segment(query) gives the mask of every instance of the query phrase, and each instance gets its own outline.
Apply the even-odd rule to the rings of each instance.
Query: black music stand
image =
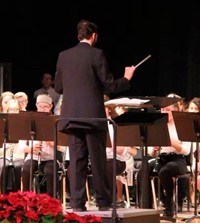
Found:
[[[145,110],[147,109],[141,109],[141,112],[135,112],[137,113],[130,112],[126,112],[118,117],[114,118],[114,120],[118,126],[117,145],[125,146],[140,146],[142,150],[142,174],[143,178],[141,188],[142,193],[141,194],[141,208],[148,208],[149,192],[148,194],[149,189],[149,185],[148,180],[149,177],[148,172],[148,146],[167,146],[171,145],[167,124],[168,120],[168,115],[164,113],[150,113]],[[122,133],[125,135],[120,134],[120,128],[125,129],[126,125],[126,132]]]
[[[32,118],[33,113],[31,112],[24,112],[22,113],[12,114],[8,114],[7,120],[8,122],[8,138],[11,142],[12,141],[18,142],[18,140],[30,140],[33,142],[35,134],[34,129]],[[29,189],[32,190],[32,168],[33,150],[33,143],[31,143],[31,156],[30,175],[30,185]]]
[[[7,142],[11,143],[15,143],[15,141],[9,140],[8,135],[9,134],[8,131],[8,120],[9,114],[7,113],[0,113],[0,117],[3,122],[5,122],[3,126],[2,127],[4,128],[0,130],[3,131],[4,131],[4,136],[3,149],[4,147],[3,152],[3,159],[2,176],[2,183],[1,187],[2,186],[1,190],[5,195],[6,191],[6,176],[12,176],[8,174],[12,173],[10,174],[12,174],[13,177],[13,170],[7,174],[6,165],[6,144]],[[12,168],[7,169],[10,171]]]
[[[41,116],[34,117],[35,127],[35,134],[36,140],[43,141],[53,141],[54,139],[54,130],[55,124],[59,116],[53,115],[43,116],[39,115]],[[63,133],[59,132],[57,132],[58,136],[58,145],[61,145],[66,146],[68,143],[67,135]]]
[[[117,146],[132,146],[132,145],[140,147],[141,145],[141,134],[142,134],[140,125],[136,124],[133,123],[133,124],[125,126],[123,125],[118,125],[117,136]],[[163,123],[152,123],[154,124],[149,123],[147,126],[147,131],[148,133],[146,137],[147,137],[148,146],[166,146],[170,145],[169,135],[167,126],[165,121],[163,119]],[[159,136],[159,137],[156,136],[160,135]]]
[[[4,142],[6,132],[5,134],[5,132],[6,120],[2,118],[0,118],[0,147]]]
[[[6,175],[5,160],[6,146],[5,148],[6,143],[6,139],[7,135],[6,130],[6,119],[2,118],[0,120],[0,146],[3,145],[2,148],[3,146],[3,160],[2,175],[1,190],[0,190],[4,195],[5,193],[5,187]]]
[[[196,142],[196,147],[195,156],[196,160],[195,165],[195,201],[194,216],[188,219],[186,222],[188,222],[188,223],[193,221],[193,219],[200,218],[200,216],[197,215],[197,183],[198,169],[197,167],[199,159],[199,152],[200,132],[200,113],[188,112],[176,112],[174,111],[172,112],[179,140],[183,141]]]
[[[7,124],[8,132],[8,140],[11,141],[18,142],[18,140],[30,140],[31,138],[32,125],[30,117],[26,115],[24,115],[24,112],[22,115],[17,113],[18,114],[13,114],[9,113],[7,118],[8,126]]]
[[[32,190],[32,179],[33,175],[32,171],[33,153],[33,140],[44,141],[53,141],[54,137],[54,123],[55,121],[53,116],[49,115],[49,113],[37,112],[21,112],[17,114],[8,114],[8,139],[12,141],[25,140],[31,140],[31,154],[30,175],[30,190]]]
[[[8,126],[8,140],[17,142],[19,140],[36,140],[40,141],[45,140],[53,140],[53,135],[54,134],[49,131],[47,131],[48,129],[53,130],[53,122],[50,114],[49,113],[37,112],[19,112],[21,113],[13,114],[7,114]],[[51,123],[50,125],[48,119],[50,119]]]
[[[156,110],[160,110],[160,108],[163,108],[176,103],[184,99],[180,98],[166,97],[164,97],[148,96],[137,96],[133,98],[137,98],[145,100],[150,100],[144,104],[146,105],[144,106],[154,106],[152,107],[156,109]]]
[[[21,112],[16,114],[12,113],[0,113],[0,125],[4,123],[2,120],[5,120],[6,124],[5,128],[5,132],[3,132],[3,125],[0,129],[0,139],[7,142],[13,142],[17,143],[19,139],[20,140],[31,140],[31,154],[30,177],[30,191],[32,188],[32,170],[33,148],[33,140],[44,141],[53,141],[54,139],[54,129],[55,121],[58,117],[50,115],[49,113],[26,111],[28,112]],[[59,145],[64,145],[65,142],[66,144],[66,135],[62,133],[58,133],[59,137],[58,138]],[[5,191],[5,182],[3,185],[3,191]]]

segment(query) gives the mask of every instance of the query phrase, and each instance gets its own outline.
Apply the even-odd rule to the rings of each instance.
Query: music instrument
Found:
[[[9,166],[13,166],[14,165],[13,162],[14,146],[14,144],[13,143],[9,144],[10,145],[6,148],[9,149],[10,149],[10,155]]]
[[[14,165],[13,161],[14,147],[15,144],[11,143],[10,145],[9,143],[6,149],[11,151],[9,151],[10,153],[10,157],[9,164],[7,170],[7,185],[6,187],[7,191],[13,191],[15,188],[15,178]]]
[[[159,162],[159,158],[162,147],[158,147],[160,148],[156,151],[155,158],[155,165],[153,171],[153,173],[158,173]]]

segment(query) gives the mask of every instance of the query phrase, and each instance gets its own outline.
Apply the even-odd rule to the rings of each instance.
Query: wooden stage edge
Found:
[[[103,223],[112,223],[116,222],[117,223],[160,223],[160,216],[161,212],[160,210],[150,209],[141,209],[132,207],[128,208],[117,208],[117,217],[112,218],[113,212],[112,210],[106,211],[97,211],[99,210],[95,207],[91,207],[93,208],[87,208],[89,209],[85,212],[76,212],[77,214],[81,216],[88,215],[94,215],[102,217],[103,221]],[[72,209],[66,209],[66,212],[72,212]]]

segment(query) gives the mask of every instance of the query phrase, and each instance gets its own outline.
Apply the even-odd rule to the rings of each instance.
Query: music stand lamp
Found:
[[[196,158],[195,165],[195,186],[194,184],[195,192],[195,199],[194,216],[193,216],[185,221],[188,223],[195,221],[195,219],[200,219],[200,216],[198,216],[197,211],[197,184],[198,170],[199,152],[200,132],[200,113],[186,112],[181,112],[173,111],[172,113],[177,131],[178,136],[179,140],[184,141],[192,142],[196,142],[196,146],[195,157]]]

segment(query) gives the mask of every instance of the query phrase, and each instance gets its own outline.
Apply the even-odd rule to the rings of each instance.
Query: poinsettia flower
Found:
[[[16,192],[10,192],[9,195],[0,194],[0,221],[6,219],[13,222],[20,223],[25,223],[23,222],[30,223],[34,222],[37,223],[93,223],[98,223],[102,222],[102,218],[94,215],[87,215],[82,217],[74,213],[64,213],[61,201],[46,194],[36,194],[35,192],[29,191],[23,192],[20,191]]]
[[[87,223],[91,222],[89,223],[94,222],[102,222],[102,218],[98,216],[94,215],[85,215],[84,218],[86,221]]]
[[[77,214],[72,212],[72,213],[69,212],[65,214],[67,215],[64,216],[64,220],[66,220],[63,222],[71,220],[76,220],[78,222],[82,220],[82,217],[78,215]]]

